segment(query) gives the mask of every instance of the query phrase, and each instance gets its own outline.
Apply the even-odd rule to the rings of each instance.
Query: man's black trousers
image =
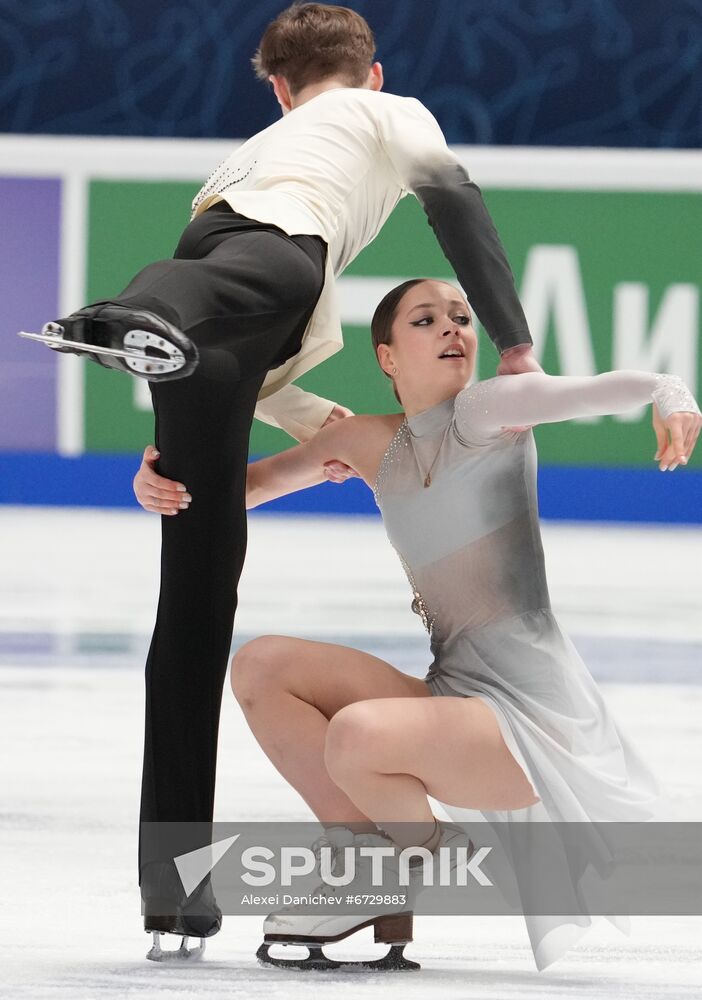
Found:
[[[318,236],[289,236],[273,226],[245,218],[221,202],[192,221],[185,230],[172,259],[148,265],[113,302],[149,309],[174,323],[198,346],[201,361],[192,375],[180,380],[149,383],[154,407],[160,474],[185,484],[193,499],[189,509],[162,518],[161,584],[156,622],[146,665],[145,741],[141,806],[141,823],[209,823],[213,814],[218,727],[223,686],[227,670],[239,580],[246,549],[245,492],[249,434],[259,390],[267,372],[296,354],[323,285],[326,245]],[[140,870],[160,853],[156,842],[140,837]],[[200,845],[186,840],[179,847],[184,851]]]

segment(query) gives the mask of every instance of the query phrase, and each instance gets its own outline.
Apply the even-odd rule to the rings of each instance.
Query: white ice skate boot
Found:
[[[476,853],[476,847],[460,824],[436,820],[439,834],[438,841],[432,849],[424,848],[414,848],[415,854],[406,857],[404,865],[402,853],[399,860],[399,872],[402,879],[406,864],[409,879],[408,898],[414,904],[419,893],[434,886],[445,884],[452,884],[455,873],[458,869],[467,867],[470,860]]]
[[[348,895],[381,894],[398,900],[361,913],[335,912],[331,903],[317,913],[303,914],[298,906],[287,906],[271,914],[264,920],[264,941],[256,955],[261,964],[286,968],[328,970],[338,969],[358,971],[390,971],[420,969],[419,965],[406,959],[403,954],[405,944],[412,941],[412,910],[407,904],[407,887],[397,885],[396,868],[397,849],[390,839],[379,833],[354,833],[345,826],[331,827],[311,845],[318,859],[317,870],[321,875],[327,871],[334,875],[341,875],[352,858],[355,862],[355,874],[351,882],[342,886],[332,886],[323,881],[310,895],[344,899]],[[383,958],[361,961],[339,961],[328,958],[322,951],[322,945],[342,940],[367,926],[373,926],[375,943],[390,944],[390,949]],[[359,854],[361,847],[384,848],[387,853],[383,860],[383,886],[374,885],[371,858]],[[305,945],[310,953],[303,959],[283,959],[269,955],[270,946],[277,943],[284,945]],[[354,850],[345,854],[345,847]]]

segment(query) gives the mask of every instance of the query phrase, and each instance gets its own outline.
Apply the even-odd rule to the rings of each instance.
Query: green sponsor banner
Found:
[[[702,196],[696,194],[510,190],[484,191],[488,207],[505,245],[545,370],[553,374],[585,375],[620,367],[680,373],[695,392],[699,386],[699,297],[702,280]],[[99,181],[90,185],[87,301],[116,295],[139,269],[153,260],[170,256],[189,217],[189,204],[199,185],[170,182]],[[543,464],[653,467],[654,441],[648,408],[622,418],[605,418],[539,427],[536,432]],[[154,436],[147,383],[90,365],[86,365],[85,450],[107,452],[141,451]],[[425,276],[451,278],[451,271],[417,202],[410,196],[401,202],[379,236],[344,273],[351,279]],[[357,304],[354,325],[344,323],[345,349],[303,377],[300,386],[363,412],[388,412],[398,409],[388,381],[379,371],[370,344],[369,325],[359,325]],[[251,437],[252,453],[272,453],[292,443],[286,434],[255,421]],[[497,356],[485,333],[480,334],[479,374],[482,379],[495,374]],[[367,301],[368,321],[374,301]]]
[[[89,208],[86,301],[90,302],[118,295],[139,270],[155,260],[172,256],[181,233],[189,218],[189,205],[198,189],[198,184],[164,182],[92,181],[89,190]],[[138,452],[154,439],[154,423],[147,382],[88,363],[85,367],[85,449],[89,452]]]

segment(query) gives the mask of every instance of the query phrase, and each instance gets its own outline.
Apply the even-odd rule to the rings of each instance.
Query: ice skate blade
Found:
[[[63,328],[55,324],[46,324],[40,333],[24,331],[20,331],[16,334],[22,338],[33,340],[45,344],[53,349],[60,349],[64,343],[69,344],[72,342],[63,340]],[[76,344],[76,346],[85,347],[85,344]]]
[[[345,971],[357,973],[374,972],[412,971],[421,969],[420,964],[406,959],[403,953],[405,944],[393,944],[385,956],[371,960],[337,960],[328,958],[324,953],[321,945],[312,945],[307,942],[284,942],[307,947],[309,952],[307,957],[299,959],[278,958],[270,955],[269,950],[273,944],[284,944],[280,942],[263,942],[257,951],[256,956],[260,965],[304,971]]]
[[[84,342],[65,339],[63,335],[63,328],[55,324],[46,324],[41,333],[35,333],[23,331],[18,332],[18,336],[42,343],[54,350],[64,351],[71,348],[77,349],[78,353],[119,358],[124,359],[128,368],[139,374],[173,372],[180,370],[185,365],[185,358],[180,349],[163,338],[148,331],[134,330],[125,335],[124,342],[135,346],[121,349],[88,344]],[[146,347],[162,352],[167,358],[145,353]]]
[[[179,949],[162,950],[160,944],[160,932],[153,930],[153,945],[145,957],[149,960],[157,962],[168,962],[172,961],[181,962],[186,961],[191,962],[201,960],[204,954],[206,943],[205,939],[201,937],[199,946],[188,949],[187,944],[189,937],[183,935]]]

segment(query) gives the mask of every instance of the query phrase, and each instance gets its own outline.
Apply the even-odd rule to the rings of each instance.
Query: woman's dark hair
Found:
[[[400,302],[408,290],[418,284],[431,279],[423,278],[415,278],[404,282],[394,288],[384,296],[376,308],[371,321],[371,334],[373,346],[377,356],[377,349],[380,344],[390,345],[392,341],[392,327]],[[393,391],[398,402],[403,405],[397,390],[393,382]],[[389,374],[384,372],[388,378],[392,378]]]
[[[375,41],[372,30],[362,16],[349,8],[329,4],[296,2],[267,26],[252,62],[257,76],[264,81],[271,75],[282,75],[287,81],[293,96],[308,85],[332,77],[342,80],[350,87],[361,87],[368,76],[375,53]]]

